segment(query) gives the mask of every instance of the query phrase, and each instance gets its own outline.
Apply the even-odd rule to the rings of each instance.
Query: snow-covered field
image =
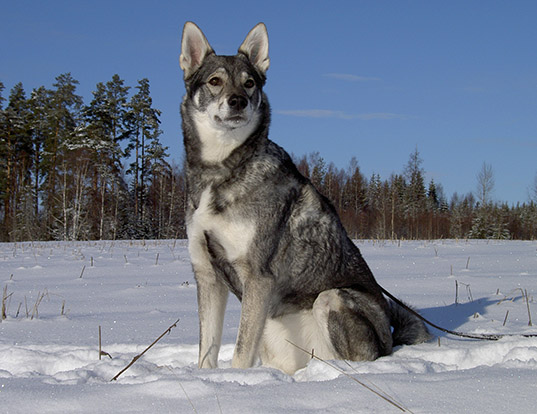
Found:
[[[120,413],[124,412],[165,413],[389,413],[402,411],[333,368],[316,359],[292,377],[264,366],[242,371],[229,368],[241,309],[235,297],[228,304],[219,370],[197,370],[197,333],[196,290],[185,241],[118,241],[114,242],[47,242],[0,244],[0,289],[6,292],[7,319],[0,323],[0,413]],[[529,311],[523,292],[527,290],[529,306],[537,324],[537,242],[454,241],[414,242],[385,242],[357,241],[380,285],[415,306],[428,318],[449,329],[475,333],[537,333],[537,327],[528,327]],[[331,362],[349,375],[389,396],[409,413],[482,413],[489,412],[534,413],[537,405],[537,338],[509,337],[493,342],[460,339],[432,330],[437,337],[429,343],[397,349],[393,355],[371,362]],[[109,380],[180,317],[177,326],[115,381]],[[98,326],[102,331],[102,350],[111,355],[98,358]]]

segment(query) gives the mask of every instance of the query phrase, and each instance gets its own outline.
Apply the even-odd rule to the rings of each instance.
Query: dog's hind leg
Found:
[[[266,324],[261,352],[264,365],[274,367],[291,374],[306,366],[311,358],[310,351],[317,357],[326,360],[337,359],[356,360],[372,360],[391,352],[392,343],[389,319],[384,308],[370,295],[350,289],[332,289],[320,293],[314,303],[312,309],[285,314],[268,320]]]
[[[326,340],[330,343],[334,353],[334,358],[358,361],[363,360],[373,360],[381,356],[391,353],[392,347],[392,342],[389,318],[384,309],[375,300],[371,295],[351,289],[332,289],[319,294],[313,306],[313,314]]]

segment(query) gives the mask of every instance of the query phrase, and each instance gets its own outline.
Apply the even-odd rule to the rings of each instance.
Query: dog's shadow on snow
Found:
[[[433,323],[443,328],[450,330],[456,330],[473,318],[480,317],[487,314],[487,308],[498,303],[498,299],[482,298],[462,303],[455,303],[444,306],[418,309],[420,314]],[[447,334],[428,326],[433,334],[437,336],[443,336]]]

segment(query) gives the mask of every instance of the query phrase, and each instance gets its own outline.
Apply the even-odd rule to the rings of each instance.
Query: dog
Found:
[[[183,30],[180,60],[186,92],[181,105],[182,125],[186,157],[187,210],[186,215],[188,246],[196,281],[200,330],[199,368],[216,368],[228,293],[233,292],[241,302],[241,312],[232,368],[247,368],[256,365],[260,359],[262,364],[291,374],[306,366],[311,357],[304,349],[323,359],[371,360],[390,354],[395,345],[420,343],[429,339],[428,330],[419,319],[398,305],[386,299],[358,248],[349,238],[334,208],[297,169],[287,152],[268,138],[270,119],[269,102],[263,90],[269,65],[268,36],[265,25],[261,22],[250,31],[234,56],[216,55],[202,31],[193,22],[187,22]]]

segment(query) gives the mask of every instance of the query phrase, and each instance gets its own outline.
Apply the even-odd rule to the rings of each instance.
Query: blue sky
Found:
[[[0,79],[5,85],[4,97],[17,82],[23,82],[28,95],[33,88],[44,85],[50,88],[56,76],[69,71],[80,83],[78,90],[88,104],[97,82],[107,82],[116,72],[132,87],[143,77],[149,77],[154,106],[162,111],[162,140],[177,161],[182,157],[179,104],[184,91],[178,60],[182,27],[186,20],[197,22],[218,54],[234,54],[249,30],[259,21],[265,22],[269,31],[271,64],[266,88],[273,110],[271,138],[297,157],[317,150],[325,160],[345,169],[353,155],[365,176],[378,173],[383,178],[402,172],[411,153],[418,147],[428,179],[442,184],[447,197],[474,191],[483,161],[493,166],[495,181],[494,200],[511,203],[526,202],[537,173],[537,1],[275,1],[99,1],[0,1]]]

